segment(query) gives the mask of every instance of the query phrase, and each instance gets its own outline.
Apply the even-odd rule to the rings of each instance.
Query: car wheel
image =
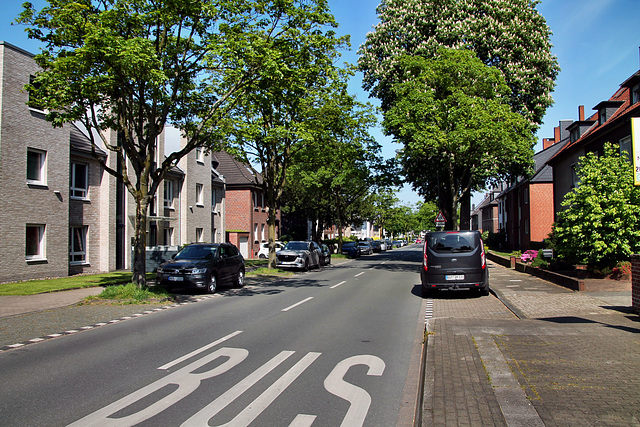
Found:
[[[241,268],[238,272],[235,283],[235,285],[237,288],[241,288],[244,286],[245,282],[245,273],[244,269]]]
[[[216,274],[212,272],[209,278],[209,280],[207,284],[206,291],[207,293],[212,294],[216,292],[217,288],[217,279],[215,275]]]
[[[267,258],[266,255],[262,254],[260,254],[259,257],[259,259],[265,259]]]
[[[480,295],[483,296],[487,296],[491,293],[490,292],[488,285],[487,287],[481,288],[480,291]]]
[[[306,259],[305,260],[305,264],[303,268],[303,271],[308,271],[309,269],[309,262],[308,258]]]
[[[436,291],[423,287],[422,288],[422,297],[425,298],[431,298],[434,296],[434,292]]]

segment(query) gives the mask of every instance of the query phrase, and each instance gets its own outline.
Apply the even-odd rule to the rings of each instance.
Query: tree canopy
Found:
[[[630,255],[640,251],[640,188],[633,185],[633,166],[625,155],[620,155],[614,145],[607,143],[604,147],[604,154],[590,153],[580,159],[576,172],[579,182],[573,190],[566,194],[562,204],[566,208],[558,214],[558,220],[553,229],[556,251],[559,258],[571,263],[586,264],[595,269],[614,268],[618,262],[629,261]]]
[[[499,71],[484,64],[469,50],[441,49],[435,59],[411,56],[404,56],[397,61],[405,76],[405,81],[393,85],[391,90],[396,100],[384,114],[383,124],[386,132],[405,145],[400,154],[404,169],[411,181],[428,200],[438,199],[449,227],[457,228],[457,213],[462,198],[492,182],[526,173],[532,162],[532,147],[536,143],[525,118],[511,110],[508,101],[509,89]]]
[[[390,108],[396,96],[391,87],[405,80],[405,70],[398,61],[404,54],[433,58],[441,47],[470,49],[484,63],[499,69],[511,91],[508,96],[512,111],[522,114],[532,124],[540,124],[546,110],[552,103],[551,95],[559,69],[557,59],[551,54],[550,31],[545,20],[536,9],[539,0],[382,0],[377,10],[380,21],[367,36],[365,42],[359,49],[359,67],[364,73],[364,88],[381,101],[383,110]]]
[[[301,38],[324,40],[323,28],[335,25],[325,0],[231,0],[220,2],[208,0],[151,1],[147,0],[49,0],[49,4],[38,12],[28,2],[17,21],[28,25],[29,36],[45,43],[45,48],[34,58],[42,70],[28,88],[36,104],[49,110],[47,117],[56,127],[71,122],[81,122],[95,146],[105,147],[116,155],[118,167],[102,162],[105,170],[123,181],[136,203],[134,266],[134,282],[144,285],[147,210],[166,172],[196,146],[214,146],[220,140],[219,123],[235,107],[238,95],[262,78],[287,80],[281,65]],[[168,123],[180,129],[186,141],[182,149],[164,158],[162,153],[157,153],[157,140]],[[115,141],[107,137],[109,131],[119,135]]]

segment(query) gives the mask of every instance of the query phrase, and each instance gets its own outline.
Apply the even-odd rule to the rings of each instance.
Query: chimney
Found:
[[[554,127],[554,141],[558,141],[558,143],[561,139],[561,130],[560,126],[556,126],[558,127]]]
[[[584,111],[584,105],[580,105],[578,109],[579,111],[579,121],[583,121],[585,120]]]
[[[551,146],[555,143],[555,139],[553,138],[543,138],[543,150],[546,149]]]

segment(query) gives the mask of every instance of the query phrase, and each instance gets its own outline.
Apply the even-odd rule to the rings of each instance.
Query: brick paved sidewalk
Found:
[[[490,269],[492,290],[509,306],[510,310],[493,295],[481,298],[467,294],[451,294],[428,301],[433,313],[427,323],[430,334],[427,347],[422,425],[539,425],[554,426],[577,425],[640,425],[640,318],[630,312],[630,296],[623,293],[581,294],[491,263]],[[513,313],[524,318],[518,320]]]

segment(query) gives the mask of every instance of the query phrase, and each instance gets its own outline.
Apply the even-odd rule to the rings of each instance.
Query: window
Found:
[[[173,246],[173,228],[165,228],[164,231],[164,244],[169,246]]]
[[[577,164],[575,163],[573,164],[571,164],[571,188],[575,188],[579,182],[579,181],[577,173]]]
[[[621,139],[619,143],[619,149],[621,156],[625,152],[627,153],[625,154],[624,154],[629,161],[632,161],[632,157],[633,153],[632,154],[631,136],[627,136],[627,137]]]
[[[88,165],[79,163],[72,163],[71,176],[70,193],[70,197],[83,199],[87,198],[88,190]]]
[[[604,124],[607,120],[608,119],[607,114],[607,109],[605,108],[601,108],[599,111],[598,117],[599,121],[599,125],[600,125]]]
[[[31,91],[30,90],[28,94],[29,96],[28,104],[30,108],[40,111],[45,111],[45,109],[40,105],[39,105],[33,92]],[[35,82],[35,76],[31,75],[30,78],[30,84],[35,88],[33,89],[37,91],[41,86],[41,84]]]
[[[41,185],[46,185],[46,152],[28,148],[27,151],[27,183]]]
[[[216,188],[212,187],[211,192],[211,209],[213,213],[217,213],[218,212],[217,207],[217,201]]]
[[[634,86],[631,91],[631,99],[632,97],[631,103],[634,104],[638,102],[640,102],[640,83]]]
[[[255,223],[254,226],[254,240],[257,244],[258,242],[258,223]]]
[[[196,147],[195,150],[196,161],[199,163],[205,164],[204,163],[204,156],[202,147]]]
[[[267,240],[265,238],[265,224],[261,224],[261,241],[265,242],[263,241]]]
[[[166,208],[173,209],[174,191],[174,186],[173,188],[174,183],[173,181],[165,180],[164,185],[164,207]]]
[[[44,248],[45,248],[44,242],[45,234],[45,225],[41,224],[26,224],[26,237],[25,256],[26,260],[41,260],[45,258]]]
[[[196,228],[196,242],[200,243],[203,242],[203,228]]]
[[[199,206],[204,206],[203,193],[203,184],[196,184],[196,205]]]
[[[576,127],[570,131],[570,142],[572,143],[576,141],[580,138],[580,131],[579,127]]]
[[[87,226],[80,226],[76,227],[71,227],[70,230],[69,255],[69,262],[72,264],[81,264],[86,263],[86,246]]]

